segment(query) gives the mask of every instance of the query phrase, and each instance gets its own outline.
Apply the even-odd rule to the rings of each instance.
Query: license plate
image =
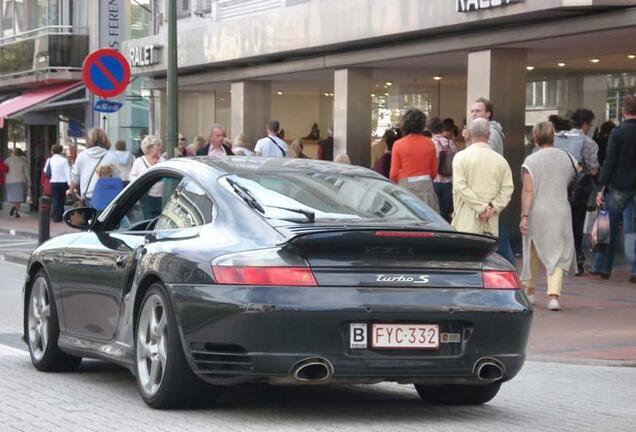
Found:
[[[371,347],[376,348],[407,349],[435,349],[439,348],[439,326],[436,324],[373,324],[371,334]]]

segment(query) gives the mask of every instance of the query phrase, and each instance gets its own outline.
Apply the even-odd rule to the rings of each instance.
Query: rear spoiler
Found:
[[[363,228],[351,227],[320,227],[299,229],[295,228],[282,234],[291,234],[279,246],[295,249],[302,253],[317,253],[337,250],[338,251],[356,250],[360,251],[371,248],[401,248],[410,249],[410,253],[420,255],[436,254],[480,257],[484,257],[497,250],[497,239],[491,236],[449,231],[439,231],[435,230],[377,227],[367,227]]]

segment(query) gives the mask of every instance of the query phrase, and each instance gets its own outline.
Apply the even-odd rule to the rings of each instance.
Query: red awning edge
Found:
[[[46,86],[31,90],[26,91],[20,95],[0,103],[0,129],[4,127],[4,119],[8,117],[28,112],[36,108],[40,105],[62,97],[71,92],[76,90],[83,84],[80,80],[67,83]]]

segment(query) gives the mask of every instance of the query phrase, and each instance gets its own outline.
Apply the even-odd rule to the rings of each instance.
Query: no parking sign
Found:
[[[105,98],[114,97],[125,91],[130,79],[131,72],[129,64],[125,57],[116,50],[109,48],[102,48],[91,53],[84,59],[82,70],[83,80],[88,90],[98,96]]]

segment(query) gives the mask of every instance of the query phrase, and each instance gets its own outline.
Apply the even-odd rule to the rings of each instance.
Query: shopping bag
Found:
[[[610,239],[610,223],[609,212],[605,209],[598,209],[597,216],[592,229],[591,238],[592,248],[594,252],[604,252],[608,250]]]

